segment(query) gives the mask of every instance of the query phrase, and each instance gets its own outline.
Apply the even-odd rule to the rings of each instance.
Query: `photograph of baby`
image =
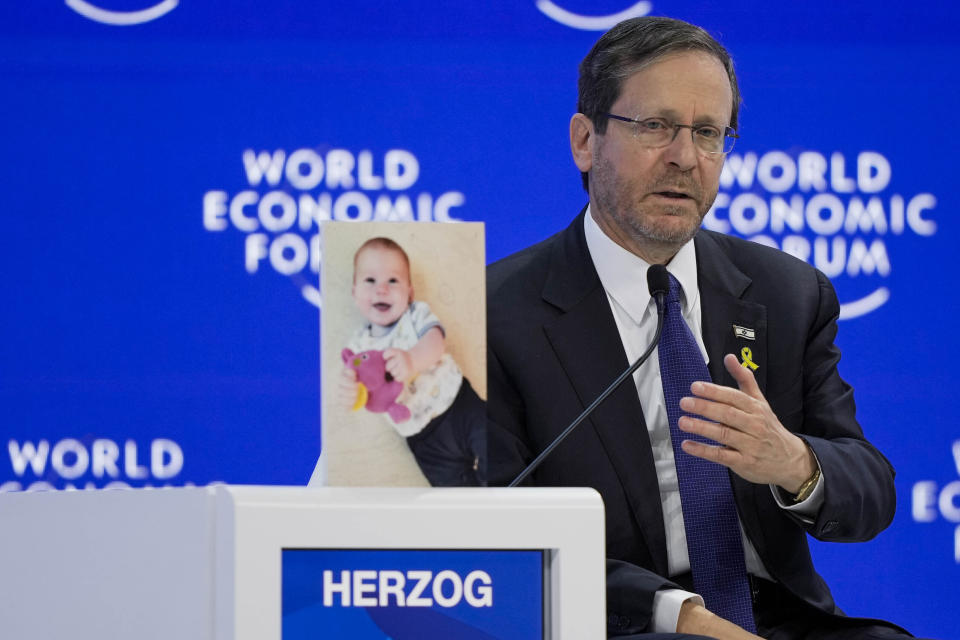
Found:
[[[323,458],[327,485],[370,486],[482,486],[486,484],[485,342],[483,229],[481,224],[380,223],[329,223],[323,227],[322,295]]]

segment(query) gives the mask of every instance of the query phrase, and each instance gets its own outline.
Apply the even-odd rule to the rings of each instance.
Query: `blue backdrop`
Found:
[[[889,616],[919,634],[950,637],[960,577],[960,430],[952,419],[953,369],[960,351],[952,323],[959,310],[950,272],[956,224],[952,127],[960,102],[960,42],[954,29],[960,12],[951,2],[713,2],[686,0],[530,0],[494,3],[394,2],[337,3],[298,1],[54,0],[9,2],[0,7],[0,164],[5,225],[0,252],[0,379],[1,491],[228,482],[294,484],[307,482],[319,448],[318,220],[382,218],[485,221],[491,261],[561,229],[586,201],[567,144],[567,124],[575,103],[576,66],[596,38],[623,11],[669,15],[698,23],[717,35],[735,56],[744,97],[740,140],[725,169],[720,196],[705,225],[780,247],[817,265],[832,277],[844,305],[842,374],[855,386],[863,428],[897,467],[900,507],[894,525],[873,543],[815,546],[818,564],[848,612]]]

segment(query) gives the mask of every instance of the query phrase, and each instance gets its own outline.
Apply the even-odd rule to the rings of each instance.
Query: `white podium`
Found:
[[[542,552],[542,638],[570,640],[605,637],[605,580],[603,507],[598,493],[588,489],[380,489],[220,486],[197,488],[0,494],[0,628],[5,638],[278,640],[287,635],[282,620],[284,550],[420,550],[521,550]],[[358,602],[376,602],[377,579],[368,571],[356,571],[353,594]],[[350,573],[327,572],[340,597],[332,602],[342,604]],[[452,572],[444,573],[450,579],[436,594],[439,602],[463,586]],[[379,582],[381,593],[391,589],[404,603],[396,583]],[[318,628],[316,637],[349,637]],[[498,583],[489,587],[497,605]],[[383,571],[402,581],[403,572]]]

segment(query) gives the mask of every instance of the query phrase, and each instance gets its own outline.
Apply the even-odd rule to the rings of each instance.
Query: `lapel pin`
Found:
[[[733,326],[734,333],[736,338],[740,338],[750,340],[755,340],[755,330],[751,328],[734,325]]]
[[[752,359],[752,350],[748,347],[743,347],[741,350],[741,360],[742,358],[741,366],[746,368],[750,368],[752,371],[756,371],[759,367]]]

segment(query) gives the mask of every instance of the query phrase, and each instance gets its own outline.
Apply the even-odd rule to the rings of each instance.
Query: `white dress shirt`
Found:
[[[629,362],[635,361],[652,341],[656,332],[657,316],[656,303],[647,290],[646,272],[650,265],[606,236],[594,220],[589,208],[585,217],[585,232],[588,249],[606,294]],[[690,568],[678,483],[660,374],[657,348],[633,375],[648,432],[656,468],[667,542],[668,572],[670,576],[688,572]],[[680,282],[682,313],[707,363],[709,359],[702,337],[701,309],[694,242],[690,240],[684,245],[667,265],[667,270]],[[655,595],[652,632],[675,632],[681,603],[693,597],[702,605],[704,601],[699,596],[682,590],[661,590]],[[770,487],[778,504],[811,522],[823,501],[823,476],[809,499],[797,505],[785,505],[776,487]],[[741,529],[747,572],[756,576],[771,579],[750,542]]]

